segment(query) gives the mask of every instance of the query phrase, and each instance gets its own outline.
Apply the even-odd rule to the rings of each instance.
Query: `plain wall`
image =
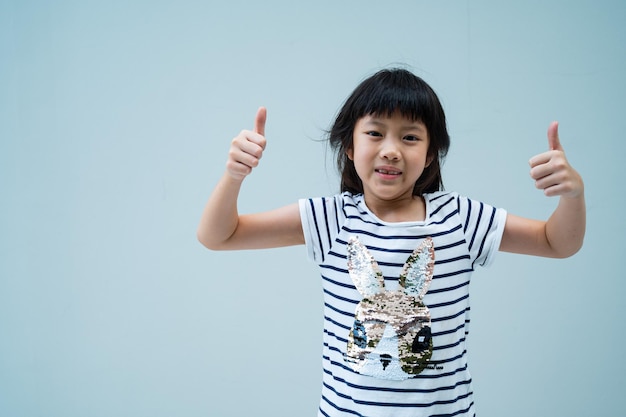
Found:
[[[626,385],[624,275],[619,259],[624,256],[624,147],[626,82],[626,3],[622,1],[326,1],[2,1],[0,10],[0,416],[221,416],[315,416],[321,384],[322,295],[317,268],[307,259],[304,247],[252,252],[209,252],[196,241],[196,228],[205,200],[223,171],[230,140],[243,128],[251,128],[257,107],[268,106],[267,149],[260,167],[246,181],[240,201],[241,212],[262,210],[337,191],[339,181],[323,137],[344,99],[361,80],[381,68],[402,64],[423,78],[440,94],[453,144],[444,168],[445,187],[529,217],[547,218],[557,203],[536,190],[528,175],[528,158],[547,149],[546,129],[551,120],[560,120],[562,144],[571,162],[585,178],[589,228],[583,249],[571,259],[554,260],[499,254],[491,268],[477,271],[472,282],[472,318],[469,355],[478,413],[483,417],[626,415],[622,392]]]

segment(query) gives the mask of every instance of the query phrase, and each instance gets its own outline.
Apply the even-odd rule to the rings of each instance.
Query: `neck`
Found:
[[[419,196],[413,196],[390,200],[384,200],[373,198],[369,198],[365,196],[365,203],[370,211],[380,219],[386,222],[402,222],[421,221],[425,220],[426,211],[423,197]]]

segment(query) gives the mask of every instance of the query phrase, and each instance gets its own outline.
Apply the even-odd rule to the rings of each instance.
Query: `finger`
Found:
[[[236,137],[232,140],[231,147],[231,151],[235,151],[248,154],[260,159],[265,147],[265,138],[259,134],[251,131],[244,130]]]
[[[548,176],[553,173],[553,168],[547,163],[540,163],[531,166],[530,177],[535,180],[539,180]]]
[[[548,138],[549,151],[540,154],[533,157],[529,160],[529,164],[532,168],[546,163],[550,161],[554,154],[550,151],[558,151],[563,152],[563,149],[560,140],[558,132],[558,122],[555,121],[550,124],[547,134]]]
[[[226,165],[227,170],[233,177],[237,178],[242,179],[251,173],[252,167],[237,161],[229,160]]]
[[[543,191],[545,195],[549,197],[558,196],[572,192],[572,186],[571,182],[557,181],[551,184],[549,183],[546,185],[538,185],[537,188]]]
[[[552,156],[551,152],[545,152],[534,156],[529,160],[529,164],[531,168],[534,168],[540,166],[549,162]]]
[[[555,121],[551,123],[548,129],[548,141],[550,150],[554,150],[563,151],[560,141],[558,133],[558,122]]]
[[[556,186],[563,183],[566,179],[562,173],[548,173],[550,174],[535,179],[535,184],[536,188],[545,190],[545,189]]]
[[[251,171],[251,170],[259,165],[259,161],[262,154],[262,150],[258,145],[248,142],[248,146],[242,146],[236,145],[231,147],[227,164],[228,171],[238,176],[243,175],[248,175]]]
[[[263,151],[265,149],[266,141],[265,137],[253,131],[247,130],[242,130],[239,135],[234,138],[231,143],[232,146],[236,146],[242,149],[248,149],[260,147],[260,151]]]
[[[265,126],[267,115],[267,111],[265,107],[260,107],[257,112],[256,116],[255,121],[254,131],[259,134],[263,136],[265,136]]]

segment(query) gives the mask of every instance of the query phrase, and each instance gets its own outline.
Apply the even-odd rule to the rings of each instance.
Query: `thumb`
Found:
[[[267,115],[267,111],[265,107],[260,107],[257,112],[255,120],[254,131],[259,134],[263,136],[265,136],[265,126]]]
[[[554,150],[563,151],[560,141],[558,133],[558,122],[555,121],[551,123],[548,129],[548,141],[550,150]]]

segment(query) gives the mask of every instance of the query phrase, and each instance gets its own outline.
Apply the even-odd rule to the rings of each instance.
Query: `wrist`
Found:
[[[242,183],[246,176],[245,174],[238,173],[234,173],[228,170],[226,170],[223,175],[222,179],[230,184],[235,185],[239,185]]]

